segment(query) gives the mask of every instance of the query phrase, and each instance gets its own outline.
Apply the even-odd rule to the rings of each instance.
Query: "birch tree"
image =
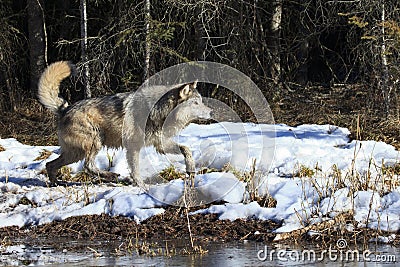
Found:
[[[357,60],[362,68],[366,75],[365,79],[369,84],[372,90],[375,89],[381,100],[379,104],[383,113],[387,118],[391,113],[393,107],[392,98],[394,96],[395,88],[400,70],[397,63],[399,59],[400,47],[400,23],[398,20],[400,13],[398,8],[394,8],[398,5],[397,1],[393,1],[389,0],[385,2],[370,0],[363,3],[359,3],[352,11],[344,15],[348,16],[349,23],[358,31],[362,31],[360,40],[354,40],[354,46],[357,53]]]
[[[87,1],[85,0],[80,0],[81,23],[81,55],[83,67],[83,73],[84,93],[84,97],[86,98],[90,98],[91,96],[90,79],[90,74],[89,69],[87,52],[88,44],[87,23]]]
[[[386,20],[385,5],[383,1],[381,4],[381,31],[382,35],[381,40],[381,54],[380,52],[381,58],[382,71],[381,80],[381,88],[385,106],[385,112],[386,116],[388,116],[390,111],[390,95],[392,87],[390,84],[389,79],[389,66],[388,62],[386,45],[385,28]]]
[[[151,5],[150,0],[145,0],[145,6],[144,10],[145,16],[145,57],[144,62],[145,60],[144,69],[144,80],[148,79],[149,77],[150,64],[151,48],[151,40],[150,31],[151,15],[150,11]]]
[[[271,57],[270,71],[272,80],[275,84],[279,83],[280,78],[281,74],[281,70],[280,49],[281,51],[280,42],[281,34],[282,12],[282,0],[274,0],[272,4],[272,18],[271,22],[270,29],[271,34],[269,40],[269,49]]]

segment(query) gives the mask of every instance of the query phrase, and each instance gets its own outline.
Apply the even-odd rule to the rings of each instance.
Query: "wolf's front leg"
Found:
[[[179,148],[185,159],[186,171],[189,176],[191,184],[191,187],[194,188],[195,167],[195,163],[191,152],[189,148],[185,146],[181,145],[179,145]]]
[[[130,181],[133,185],[134,184],[136,183],[139,187],[144,188],[145,188],[145,184],[141,178],[140,175],[139,160],[140,150],[132,146],[131,147],[127,147],[127,151],[126,156],[128,164],[130,171]]]
[[[160,153],[165,154],[169,153],[170,154],[183,154],[183,155],[185,159],[186,171],[191,177],[194,176],[195,172],[195,162],[194,162],[192,154],[189,148],[183,145],[180,145],[170,140],[168,140],[163,142],[161,146],[156,146],[156,150]]]
[[[195,171],[195,163],[193,158],[192,153],[188,147],[181,145],[179,145],[179,148],[185,159],[186,171],[192,179],[194,177]]]

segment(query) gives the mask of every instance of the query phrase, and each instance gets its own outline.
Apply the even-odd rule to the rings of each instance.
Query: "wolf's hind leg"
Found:
[[[86,164],[86,161],[84,167],[86,172],[95,177],[98,178],[99,181],[106,182],[116,182],[119,175],[119,174],[113,172],[102,170],[101,170],[95,166],[95,165],[91,160],[90,162]]]
[[[91,175],[97,178],[101,181],[108,182],[115,182],[119,174],[103,170],[101,170],[96,166],[95,162],[95,158],[102,146],[102,144],[100,140],[99,136],[96,132],[96,134],[93,134],[91,139],[93,140],[90,144],[86,144],[89,145],[83,148],[86,152],[84,167],[85,171],[86,171]]]
[[[113,172],[102,170],[101,170],[96,166],[94,161],[95,157],[92,157],[88,158],[88,156],[85,160],[84,167],[85,171],[89,173],[92,176],[99,178],[100,181],[107,182],[116,182],[119,175],[119,174]]]
[[[57,171],[62,167],[78,161],[82,159],[83,159],[83,154],[77,153],[62,152],[60,156],[56,159],[47,163],[46,166],[47,173],[50,180],[51,185],[53,186],[57,184]]]

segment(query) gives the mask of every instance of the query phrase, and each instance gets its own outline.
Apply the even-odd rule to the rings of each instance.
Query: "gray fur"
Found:
[[[124,93],[108,96],[83,100],[68,106],[65,100],[59,97],[59,85],[62,79],[69,76],[72,65],[68,62],[62,61],[51,64],[43,73],[40,80],[38,93],[40,102],[58,115],[58,136],[61,153],[58,158],[46,164],[46,168],[51,184],[57,184],[57,172],[61,167],[80,160],[85,159],[84,167],[87,172],[106,181],[114,181],[118,175],[114,173],[98,169],[95,165],[95,157],[102,146],[118,148],[122,146],[122,131],[125,113],[132,94]],[[138,184],[142,184],[139,173],[139,151],[145,145],[153,145],[159,153],[184,154],[187,172],[192,174],[195,170],[195,165],[190,150],[186,147],[174,143],[171,138],[192,121],[201,118],[209,120],[212,110],[204,105],[200,95],[196,89],[196,83],[188,84],[171,86],[165,95],[161,95],[162,90],[156,86],[146,95],[141,96],[141,103],[134,107],[134,112],[140,115],[136,117],[136,121],[130,121],[129,136],[133,136],[132,141],[126,144],[128,162],[131,172],[131,176]],[[141,114],[145,114],[148,109],[149,116],[145,129],[141,129],[138,122],[147,118],[139,118]],[[154,107],[146,106],[150,99],[160,97]],[[167,122],[168,127],[162,127]]]
[[[168,93],[162,97],[154,106],[151,110],[146,110],[147,104],[154,102],[150,95],[145,102],[141,101],[145,97],[135,96],[137,101],[133,101],[128,109],[133,108],[132,116],[126,115],[125,120],[125,127],[126,135],[124,146],[127,150],[127,159],[131,173],[132,178],[138,185],[143,185],[139,172],[139,152],[143,146],[153,145],[158,153],[165,154],[183,154],[185,160],[186,172],[192,176],[195,171],[195,164],[190,149],[173,141],[174,136],[191,122],[200,119],[210,119],[212,114],[212,110],[203,104],[201,96],[196,89],[196,83],[176,86],[179,90],[173,89],[169,89]],[[159,95],[158,93],[166,90],[165,88],[155,86],[149,88],[145,91],[155,95]],[[146,122],[141,120],[147,117],[149,118]],[[143,106],[139,111],[136,106]]]

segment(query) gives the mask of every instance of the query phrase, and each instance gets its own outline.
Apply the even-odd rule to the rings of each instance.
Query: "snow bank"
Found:
[[[352,210],[357,223],[362,226],[396,232],[400,229],[400,187],[393,186],[384,190],[385,183],[382,179],[381,164],[392,165],[398,162],[399,153],[391,146],[382,142],[349,140],[347,129],[329,125],[302,125],[294,128],[284,125],[264,125],[233,123],[218,123],[209,125],[190,125],[176,137],[177,141],[191,148],[198,169],[205,167],[220,169],[224,167],[229,172],[214,172],[197,175],[194,182],[195,187],[208,202],[223,201],[227,204],[213,205],[194,213],[217,213],[220,219],[234,220],[238,218],[268,220],[284,222],[277,232],[285,232],[300,228],[310,223],[333,217],[340,213]],[[47,177],[41,174],[47,162],[57,157],[58,147],[50,146],[30,146],[22,144],[14,139],[0,139],[0,144],[5,150],[0,153],[0,227],[12,226],[37,225],[74,216],[105,213],[114,216],[127,216],[138,222],[163,212],[166,205],[177,203],[183,195],[186,182],[180,179],[149,186],[147,193],[137,187],[108,184],[96,185],[73,184],[68,187],[47,188]],[[140,171],[142,176],[150,178],[172,164],[182,171],[186,170],[183,156],[157,154],[153,147],[142,149],[140,154],[141,162]],[[100,168],[108,168],[124,177],[129,175],[124,149],[114,150],[103,148],[95,160]],[[266,208],[255,202],[248,202],[248,182],[237,178],[245,172],[252,171],[254,163],[256,168],[257,191],[260,196],[268,194],[276,200],[276,207]],[[354,192],[354,180],[346,179],[352,175],[359,177],[359,182],[372,185]],[[82,161],[70,165],[72,173],[82,171]],[[44,149],[53,153],[45,160],[38,158]],[[302,168],[310,171],[308,175],[300,174]],[[341,181],[335,176],[335,172],[346,178]],[[108,158],[112,158],[113,165],[109,166]],[[399,180],[395,174],[391,179]]]

